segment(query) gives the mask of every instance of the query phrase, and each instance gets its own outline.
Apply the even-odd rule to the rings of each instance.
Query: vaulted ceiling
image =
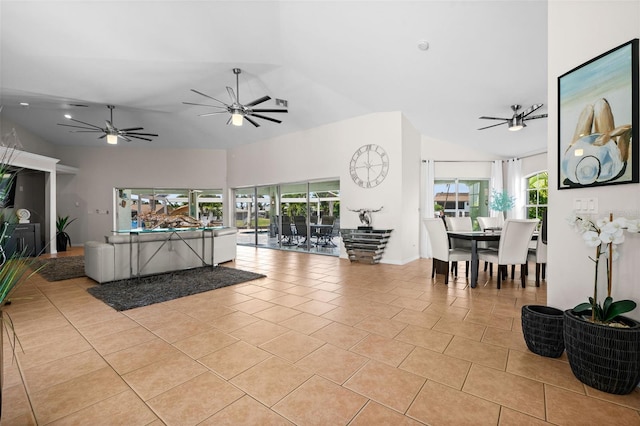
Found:
[[[144,127],[144,131],[159,134],[152,142],[133,141],[130,146],[161,147],[229,148],[374,112],[399,111],[426,137],[473,147],[503,157],[526,155],[547,149],[547,119],[531,120],[521,132],[508,132],[506,124],[479,132],[480,127],[498,123],[479,119],[481,115],[511,117],[511,104],[546,104],[535,114],[547,112],[547,1],[194,1],[0,0],[0,93],[4,116],[53,144],[98,146],[106,142],[91,133],[73,133],[56,123],[65,123],[64,115],[103,127],[110,114],[105,105],[115,105],[114,124],[118,127]],[[181,102],[209,102],[189,89],[195,89],[229,103],[226,86],[236,87],[232,68],[240,68],[240,100],[245,103],[265,95],[288,101],[289,114],[276,114],[281,124],[258,120],[261,127],[226,125],[227,115],[198,117],[212,109],[186,105]],[[427,51],[417,48],[421,39],[429,42]],[[259,107],[276,107],[273,98]]]

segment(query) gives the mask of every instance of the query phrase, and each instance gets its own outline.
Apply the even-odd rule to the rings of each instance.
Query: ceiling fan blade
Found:
[[[70,130],[70,132],[75,133],[99,133],[102,131],[94,130]]]
[[[88,123],[78,120],[72,118],[68,120],[70,120],[74,122],[77,122],[88,126],[94,128],[102,130],[102,128],[98,126]]]
[[[98,139],[102,139],[106,137],[107,135],[105,132],[101,137],[100,135]]]
[[[537,110],[543,106],[543,104],[534,104],[526,110],[521,113],[522,117],[526,117],[533,112]]]
[[[478,130],[482,130],[487,129],[493,127],[494,127],[505,124],[508,122],[506,121],[502,123],[501,123],[488,126],[477,129]]]
[[[288,113],[288,110],[286,109],[251,109],[252,112],[257,112],[261,113],[265,112],[270,113]]]
[[[119,129],[119,131],[124,132],[139,130],[143,130],[145,128],[139,127],[135,127],[133,128],[127,128]]]
[[[227,113],[227,111],[216,111],[218,112],[214,112],[208,113],[200,114],[197,116],[202,117],[210,116],[214,115]]]
[[[226,88],[229,95],[231,99],[233,104],[238,104],[239,102],[237,97],[234,91],[231,87],[227,86]]]
[[[205,104],[196,103],[188,102],[182,102],[182,103],[187,105],[202,106],[217,108],[221,108],[226,109],[226,106],[222,106]]]
[[[269,96],[264,96],[262,97],[257,99],[245,105],[247,107],[249,107],[257,105],[267,101],[271,99]]]
[[[127,137],[128,137],[144,140],[148,141],[152,141],[152,139],[138,136],[132,135],[127,135]]]
[[[133,132],[125,132],[121,133],[121,134],[132,137],[137,136],[147,136],[158,137],[158,134],[147,133]]]
[[[127,137],[123,135],[118,135],[118,137],[123,139],[128,142],[132,142],[132,140]]]
[[[226,103],[219,100],[213,97],[198,91],[194,89],[189,89],[192,91],[200,95],[216,101],[224,105],[228,105]]]
[[[243,117],[255,127],[260,127],[260,126],[256,121],[251,119],[248,115],[246,115]]]
[[[511,118],[492,117],[486,116],[482,116],[478,118],[480,119],[484,119],[499,120],[510,120]]]
[[[540,114],[538,115],[530,116],[523,119],[525,121],[535,119],[544,118],[548,117],[548,114]]]
[[[58,123],[58,125],[68,127],[83,129],[87,130],[91,130],[97,132],[104,131],[103,129],[99,128],[95,129],[92,127],[85,127],[73,125]]]
[[[269,117],[258,114],[252,113],[250,114],[254,117],[255,117],[263,119],[277,123],[281,123],[283,121]]]

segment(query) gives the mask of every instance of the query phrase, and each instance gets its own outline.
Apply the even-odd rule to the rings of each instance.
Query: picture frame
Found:
[[[639,110],[638,79],[639,70],[638,53],[639,39],[633,39],[598,56],[558,77],[558,190],[639,182],[638,117]]]

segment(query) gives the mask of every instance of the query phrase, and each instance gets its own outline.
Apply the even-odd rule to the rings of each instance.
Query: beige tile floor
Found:
[[[597,424],[640,425],[640,391],[626,396],[607,395],[585,386],[573,377],[565,356],[552,360],[529,353],[523,341],[519,313],[523,304],[546,304],[546,282],[538,289],[530,279],[525,290],[508,280],[499,292],[493,281],[470,290],[463,276],[445,286],[441,275],[431,280],[431,261],[422,259],[405,265],[363,265],[332,257],[241,247],[236,262],[224,265],[264,273],[267,278],[121,313],[113,310],[85,292],[93,283],[88,277],[49,283],[37,276],[19,290],[8,308],[22,346],[14,360],[5,334],[2,425],[54,424],[59,425],[288,425],[390,425],[413,424],[454,425]],[[489,278],[481,273],[481,283]]]

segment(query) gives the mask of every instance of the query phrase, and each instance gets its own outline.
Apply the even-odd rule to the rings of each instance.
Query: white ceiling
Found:
[[[511,117],[510,104],[546,104],[535,114],[547,112],[547,1],[192,1],[0,0],[1,37],[0,90],[2,114],[53,144],[95,146],[106,143],[92,134],[71,132],[56,123],[64,123],[63,114],[69,113],[76,119],[102,126],[109,115],[106,104],[115,104],[114,123],[119,128],[141,126],[148,132],[160,134],[153,142],[132,142],[131,146],[162,147],[227,148],[374,112],[401,111],[424,136],[478,148],[504,158],[542,152],[547,146],[547,119],[531,120],[523,131],[510,133],[505,125],[478,132],[477,128],[495,123],[477,118],[481,115]],[[245,103],[265,95],[289,101],[289,114],[266,114],[283,120],[282,125],[260,120],[261,128],[226,126],[227,116],[197,117],[210,109],[181,104],[208,101],[192,92],[192,88],[227,101],[226,86],[235,86],[234,66],[241,68],[240,100]],[[429,41],[428,51],[418,50],[419,40]],[[275,106],[273,99],[259,107]],[[27,109],[18,105],[22,101],[31,103]],[[89,107],[73,107],[68,104],[85,104]]]

